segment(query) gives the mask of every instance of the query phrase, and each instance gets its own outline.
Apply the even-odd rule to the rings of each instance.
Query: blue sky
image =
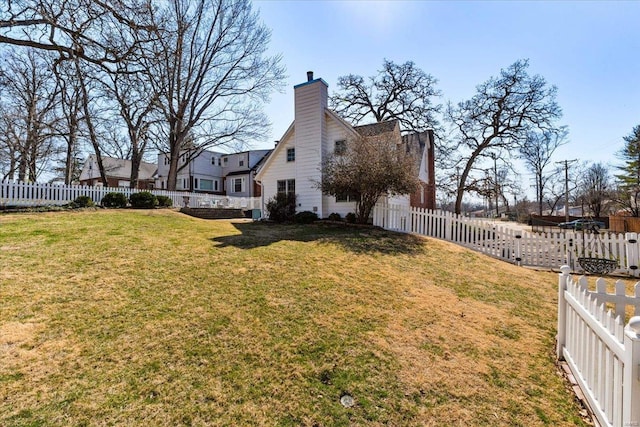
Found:
[[[558,150],[554,160],[577,159],[592,162],[600,161],[612,164],[617,162],[616,153],[623,145],[622,137],[629,134],[633,127],[640,124],[640,1],[294,1],[256,0],[254,5],[263,21],[272,31],[270,52],[282,54],[288,77],[283,93],[274,94],[266,112],[272,123],[272,139],[258,144],[254,148],[271,148],[274,140],[279,139],[293,120],[293,85],[306,81],[306,71],[311,70],[328,83],[330,93],[336,89],[337,77],[348,74],[375,75],[385,57],[399,64],[412,59],[419,68],[439,79],[438,87],[443,93],[441,103],[464,101],[474,95],[475,87],[519,59],[529,58],[529,74],[539,74],[558,89],[558,101],[564,112],[562,123],[569,127],[569,143]]]

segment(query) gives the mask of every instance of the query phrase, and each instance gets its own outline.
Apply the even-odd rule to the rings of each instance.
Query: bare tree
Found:
[[[451,158],[456,158],[461,169],[457,191],[455,212],[460,213],[463,196],[469,189],[468,180],[473,180],[472,173],[477,163],[487,159],[487,152],[494,150],[512,151],[523,144],[529,132],[535,129],[542,131],[556,130],[555,121],[561,117],[561,110],[555,100],[557,88],[548,86],[544,78],[538,75],[530,76],[527,72],[528,60],[519,60],[506,69],[501,70],[500,76],[491,78],[477,87],[477,93],[469,100],[459,103],[455,106],[449,105],[446,112],[447,118],[453,127],[453,137],[446,148]]]
[[[119,157],[131,160],[130,188],[137,188],[138,184],[140,166],[143,160],[150,142],[151,134],[151,128],[159,122],[160,109],[158,103],[160,95],[154,91],[148,79],[149,74],[145,73],[130,74],[126,73],[109,73],[101,79],[103,93],[106,98],[114,101],[115,117],[120,118],[119,123],[123,123],[126,134],[126,143],[117,143],[120,139],[119,132],[114,131],[111,139],[120,150]],[[115,126],[117,130],[121,126]]]
[[[9,159],[8,169],[5,174],[6,178],[22,181],[35,181],[56,149],[53,136],[53,129],[57,120],[55,110],[58,102],[56,86],[52,71],[43,57],[34,51],[21,52],[13,50],[6,52],[3,74],[2,109],[3,134],[1,138]]]
[[[65,184],[70,184],[79,176],[78,165],[78,158],[80,151],[82,112],[81,91],[78,80],[73,69],[69,67],[67,63],[58,63],[53,69],[58,87],[59,105],[58,107],[60,119],[57,123],[55,132],[57,137],[64,141],[64,158],[62,159],[63,167],[56,169],[63,179]]]
[[[338,78],[338,91],[330,97],[330,106],[339,114],[353,123],[358,124],[365,120],[380,122],[391,120],[399,120],[403,131],[422,132],[429,128],[434,129],[438,127],[437,115],[441,112],[441,105],[434,103],[433,99],[441,96],[441,92],[436,89],[437,80],[417,67],[411,60],[399,65],[386,59],[383,62],[383,68],[377,74],[366,79],[360,76],[351,74]]]
[[[541,132],[528,132],[522,144],[518,147],[519,153],[519,158],[523,160],[527,168],[534,174],[536,193],[536,199],[538,206],[538,214],[542,215],[545,191],[549,177],[546,170],[551,162],[551,157],[557,148],[566,143],[566,138],[567,132],[566,128],[562,127],[551,131]]]
[[[154,6],[152,2],[133,0],[21,0],[4,2],[0,9],[0,43],[27,47],[38,50],[57,53],[62,60],[77,58],[111,71],[114,65],[120,64],[139,54],[140,45],[149,41],[155,30],[148,22]],[[137,36],[133,38],[125,39],[119,36],[124,28],[134,30]]]
[[[66,94],[62,96],[65,124],[57,130],[67,129],[59,135],[66,141],[65,182],[70,181],[76,160],[73,152],[77,150],[79,130],[84,126],[96,156],[102,180],[106,186],[106,178],[102,161],[100,136],[96,124],[99,118],[91,111],[95,93],[90,86],[97,74],[102,73],[99,78],[104,79],[104,75],[140,73],[143,64],[140,60],[143,45],[153,42],[159,32],[148,23],[153,22],[153,11],[156,6],[152,2],[137,0],[114,0],[107,2],[100,0],[22,0],[8,2],[0,7],[0,44],[24,46],[34,51],[53,52],[52,62],[55,69],[66,68],[64,72],[56,75]]]
[[[574,195],[573,201],[577,203],[577,199],[575,196],[578,185],[580,174],[579,172],[580,168],[570,168],[565,178],[565,168],[558,164],[550,173],[546,175],[544,199],[546,207],[552,212],[556,210],[560,202],[564,200],[567,207],[570,202],[566,202],[566,191],[568,187],[570,195]]]
[[[0,181],[8,180],[14,180],[17,169],[17,165],[19,158],[20,136],[20,132],[17,125],[18,119],[15,111],[9,109],[0,97],[0,128],[3,130],[0,133]]]
[[[584,202],[587,206],[591,214],[596,217],[600,217],[606,210],[611,196],[612,186],[608,168],[603,163],[594,163],[585,170],[580,179],[579,186],[577,190],[578,194],[578,199]]]
[[[154,60],[147,63],[154,92],[161,94],[161,104],[168,131],[168,142],[161,150],[169,154],[170,166],[167,181],[168,189],[174,190],[179,166],[178,159],[189,136],[194,146],[188,151],[193,158],[206,148],[262,137],[268,128],[268,121],[262,111],[262,106],[273,89],[279,88],[284,73],[279,56],[273,57],[265,56],[271,32],[261,23],[248,0],[169,0],[169,8],[156,17],[158,24],[157,43],[151,45],[146,57]]]
[[[416,159],[399,141],[386,134],[366,136],[355,136],[347,140],[344,150],[332,154],[325,158],[322,165],[322,181],[319,186],[324,194],[331,195],[342,198],[348,198],[356,201],[356,217],[358,223],[366,223],[377,201],[384,195],[399,195],[412,193],[418,186],[418,178],[416,172]]]

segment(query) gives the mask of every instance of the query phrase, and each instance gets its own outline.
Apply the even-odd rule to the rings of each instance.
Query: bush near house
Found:
[[[95,204],[92,199],[88,196],[79,196],[71,203],[71,207],[76,208],[80,208],[91,207],[95,206]]]
[[[103,207],[112,208],[123,208],[127,206],[128,200],[126,196],[123,193],[112,192],[108,193],[102,198],[101,203]]]
[[[171,198],[167,196],[158,195],[156,197],[158,201],[158,206],[161,207],[172,207],[172,205],[173,203]]]
[[[332,213],[328,216],[328,220],[335,221],[341,221],[342,219],[340,214],[338,213]]]
[[[156,196],[151,193],[147,191],[142,192],[134,193],[130,196],[129,200],[133,208],[137,208],[150,209],[158,206],[158,200]]]
[[[269,219],[276,222],[288,222],[293,221],[296,213],[295,211],[296,207],[296,195],[291,193],[287,194],[283,193],[279,193],[267,202],[266,207],[269,214]]]
[[[319,219],[316,213],[309,211],[304,211],[295,214],[294,219],[295,222],[301,224],[310,224]]]

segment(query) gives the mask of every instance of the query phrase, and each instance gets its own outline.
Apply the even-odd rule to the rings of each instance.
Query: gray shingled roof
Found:
[[[353,127],[361,136],[369,137],[391,132],[394,130],[398,122],[397,120],[392,120],[383,122],[364,125]]]

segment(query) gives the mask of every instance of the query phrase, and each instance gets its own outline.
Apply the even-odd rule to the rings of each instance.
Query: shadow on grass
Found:
[[[416,254],[424,251],[424,240],[416,236],[386,231],[375,227],[360,227],[344,224],[324,223],[320,222],[308,225],[288,224],[278,224],[263,222],[244,222],[232,224],[242,234],[216,237],[211,239],[220,248],[230,246],[242,249],[249,249],[266,246],[280,241],[317,242],[324,244],[335,245],[356,253],[412,254]]]

